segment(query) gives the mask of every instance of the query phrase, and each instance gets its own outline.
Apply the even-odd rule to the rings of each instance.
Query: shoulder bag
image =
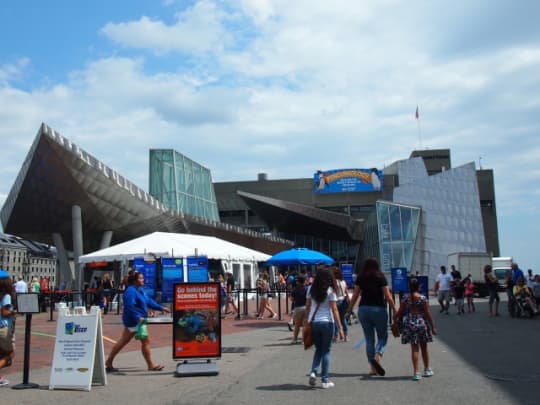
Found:
[[[312,327],[312,323],[319,308],[320,304],[321,303],[318,303],[315,311],[311,319],[312,320],[308,322],[304,325],[302,335],[303,333],[303,339],[304,349],[306,350],[310,348],[313,344]]]

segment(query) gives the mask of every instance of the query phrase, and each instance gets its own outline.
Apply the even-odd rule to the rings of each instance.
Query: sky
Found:
[[[540,30],[538,1],[482,0],[470,1],[324,0],[104,0],[82,1],[60,0],[1,0],[0,5],[0,173],[0,204],[5,200],[42,121],[144,189],[148,189],[148,149],[173,148],[211,169],[214,181],[255,180],[261,171],[271,179],[311,177],[316,170],[381,167],[408,157],[413,149],[451,148],[453,167],[471,162],[494,171],[501,256],[513,256],[522,268],[540,273],[540,250],[537,245],[540,228],[540,141]],[[418,105],[419,121],[414,117]]]

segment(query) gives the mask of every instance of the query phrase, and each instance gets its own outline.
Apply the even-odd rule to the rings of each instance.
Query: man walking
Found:
[[[450,290],[452,283],[452,276],[446,272],[446,266],[440,266],[440,273],[437,277],[438,291],[438,301],[441,307],[440,313],[445,312],[448,316],[449,312],[450,298]]]
[[[18,293],[28,293],[28,287],[26,283],[23,279],[22,277],[19,277],[17,282],[15,284],[15,292]]]

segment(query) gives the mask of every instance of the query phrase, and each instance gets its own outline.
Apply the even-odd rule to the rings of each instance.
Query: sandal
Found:
[[[155,365],[154,367],[148,368],[148,371],[161,371],[165,368],[164,367],[163,365]]]
[[[119,372],[119,369],[112,366],[106,366],[106,372],[108,373]]]

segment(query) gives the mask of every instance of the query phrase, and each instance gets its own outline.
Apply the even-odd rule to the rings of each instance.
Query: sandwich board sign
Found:
[[[68,308],[62,307],[59,310],[59,316],[57,323],[56,337],[49,385],[49,389],[69,389],[90,391],[92,384],[101,385],[107,385],[107,379],[105,369],[101,315],[99,307],[92,307],[91,312],[87,315],[84,307],[75,307],[74,312],[70,313]]]

